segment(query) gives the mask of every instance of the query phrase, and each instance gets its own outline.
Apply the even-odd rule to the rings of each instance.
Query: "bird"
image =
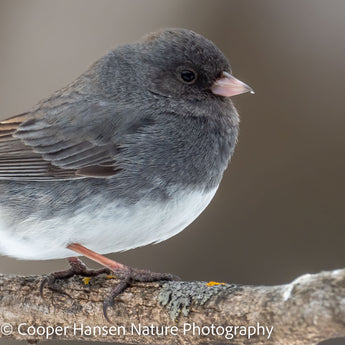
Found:
[[[41,293],[45,284],[52,288],[56,279],[67,278],[75,274],[89,276],[112,272],[121,279],[104,302],[104,315],[109,306],[113,305],[115,297],[122,292],[134,281],[174,280],[175,276],[168,273],[157,273],[142,269],[134,269],[110,259],[103,255],[163,241],[179,233],[198,217],[214,197],[238,141],[239,117],[230,97],[247,92],[253,93],[252,88],[233,76],[229,61],[215,44],[198,33],[183,28],[168,28],[151,33],[136,42],[119,46],[104,55],[74,81],[41,101],[29,111],[8,118],[0,123],[0,254],[22,260],[43,260],[68,258],[71,268],[65,271],[52,273],[42,282]],[[99,270],[89,270],[78,257],[83,255],[104,266]]]

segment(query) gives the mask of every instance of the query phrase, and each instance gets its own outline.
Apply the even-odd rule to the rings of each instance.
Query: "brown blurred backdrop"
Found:
[[[27,110],[42,98],[74,79],[96,59],[117,45],[139,39],[145,33],[164,27],[184,27],[197,31],[215,42],[230,60],[235,75],[252,86],[256,92],[255,97],[248,94],[234,98],[241,115],[241,127],[239,145],[215,199],[203,214],[185,231],[163,243],[109,256],[127,264],[164,272],[172,272],[187,280],[213,280],[247,284],[280,284],[288,282],[300,274],[345,267],[344,239],[345,133],[344,94],[345,62],[345,2],[341,0],[268,0],[264,1],[200,0],[147,0],[143,1],[127,0],[0,0],[0,118],[4,118]],[[68,265],[64,260],[36,262],[22,261],[0,257],[0,273],[41,274],[62,269]],[[344,344],[345,340],[335,340],[326,344]]]

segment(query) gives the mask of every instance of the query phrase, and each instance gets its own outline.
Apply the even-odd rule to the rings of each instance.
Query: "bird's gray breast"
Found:
[[[154,123],[144,128],[139,132],[126,138],[125,143],[122,147],[122,151],[118,158],[123,171],[113,180],[126,180],[126,191],[130,190],[133,196],[143,190],[159,186],[162,193],[173,186],[179,186],[199,190],[208,191],[218,186],[236,144],[238,130],[237,126],[203,117],[178,117],[174,114],[162,114],[154,119]]]

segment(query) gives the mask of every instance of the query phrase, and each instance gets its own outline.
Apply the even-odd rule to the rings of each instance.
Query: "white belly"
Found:
[[[0,210],[0,254],[6,255],[20,259],[33,260],[58,259],[77,255],[65,247],[70,243],[78,243],[101,254],[122,251],[168,239],[181,231],[200,215],[212,199],[217,189],[207,192],[181,192],[173,201],[156,203],[143,200],[126,209],[117,202],[103,206],[99,197],[90,198],[88,205],[69,218],[53,218],[42,221],[33,217],[25,220],[13,228],[8,228],[2,219]]]

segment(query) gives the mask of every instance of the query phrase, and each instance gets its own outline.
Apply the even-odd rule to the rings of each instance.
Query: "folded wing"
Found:
[[[100,178],[111,177],[119,170],[115,158],[119,150],[119,145],[114,138],[118,124],[118,119],[109,112],[109,107],[95,103],[90,104],[84,102],[79,104],[68,105],[60,107],[58,111],[54,109],[45,109],[30,113],[26,113],[6,119],[0,122],[0,180],[50,180],[73,179],[89,177]]]

